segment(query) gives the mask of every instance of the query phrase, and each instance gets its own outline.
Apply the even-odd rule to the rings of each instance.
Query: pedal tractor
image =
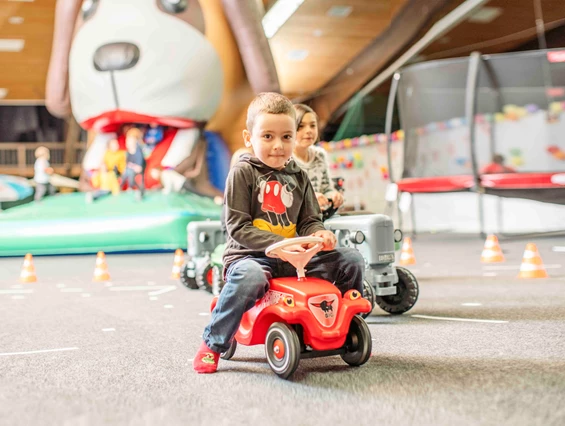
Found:
[[[372,306],[377,305],[385,311],[391,314],[402,314],[410,310],[417,301],[419,294],[418,282],[414,276],[408,269],[393,265],[395,258],[395,249],[398,249],[402,238],[401,230],[394,230],[392,219],[386,215],[378,214],[364,215],[337,216],[324,222],[325,227],[336,235],[338,247],[353,247],[362,253],[366,262],[366,279],[364,291],[364,297],[371,302]]]
[[[201,288],[212,293],[213,276],[212,255],[217,246],[225,242],[225,237],[222,231],[220,221],[195,221],[189,223],[187,227],[187,261],[182,265],[180,276],[180,280],[182,284],[191,289],[197,289]]]
[[[370,312],[372,305],[356,290],[349,290],[342,296],[338,288],[330,282],[315,277],[305,277],[304,267],[321,248],[323,240],[317,237],[298,237],[274,244],[268,247],[265,252],[268,257],[277,257],[282,253],[291,264],[296,267],[298,277],[275,278],[270,280],[268,292],[252,308],[243,315],[239,329],[228,350],[220,356],[227,360],[233,356],[238,344],[249,345],[264,344],[269,365],[275,374],[284,379],[290,378],[298,366],[300,359],[326,356],[339,355],[350,366],[360,366],[369,360],[372,348],[371,334],[363,318],[357,314]],[[283,250],[286,246],[303,243],[317,243],[314,247],[300,253]],[[215,297],[211,306],[212,311],[219,298]]]

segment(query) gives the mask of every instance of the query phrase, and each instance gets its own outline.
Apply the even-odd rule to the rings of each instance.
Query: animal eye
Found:
[[[160,2],[164,8],[167,12],[177,14],[185,11],[187,7],[187,0],[160,0]]]
[[[81,7],[83,21],[84,19],[85,21],[94,15],[98,6],[99,0],[84,0]]]

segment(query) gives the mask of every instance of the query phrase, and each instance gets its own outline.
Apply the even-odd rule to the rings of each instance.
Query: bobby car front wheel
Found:
[[[395,267],[398,275],[398,282],[396,285],[397,291],[395,295],[383,296],[377,296],[375,299],[376,304],[382,309],[387,312],[394,315],[402,314],[410,310],[415,304],[418,298],[419,293],[419,289],[417,281],[415,277],[408,269],[401,267]]]
[[[345,345],[346,352],[340,356],[348,364],[352,366],[358,366],[362,365],[368,361],[371,355],[372,347],[372,343],[370,331],[365,321],[359,315],[355,315],[351,321]]]
[[[265,345],[266,354],[269,365],[275,374],[284,379],[289,378],[294,372],[298,366],[300,359],[300,342],[296,331],[286,324],[277,321],[270,326],[266,336]]]
[[[221,354],[221,358],[225,360],[228,360],[232,358],[236,350],[237,346],[237,341],[234,339],[233,339],[228,350],[225,352]]]

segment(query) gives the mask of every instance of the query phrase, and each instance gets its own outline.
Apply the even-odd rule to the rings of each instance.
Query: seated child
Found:
[[[162,140],[164,136],[164,128],[153,121],[145,132],[143,139],[142,150],[145,158],[148,158],[152,153],[155,148]]]
[[[34,166],[34,171],[35,191],[34,200],[38,202],[42,200],[47,191],[50,195],[54,195],[56,191],[54,186],[50,182],[50,177],[53,173],[53,169],[51,167],[49,162],[50,156],[50,152],[48,148],[40,145],[35,151],[36,160]]]
[[[111,139],[108,143],[108,148],[103,158],[103,162],[106,167],[107,171],[113,171],[118,177],[124,173],[126,166],[126,151],[120,150],[119,143],[117,139]]]
[[[261,93],[253,100],[248,109],[246,129],[243,133],[245,145],[253,148],[253,155],[244,153],[230,171],[226,183],[225,198],[223,214],[227,231],[227,242],[223,257],[225,284],[211,318],[203,333],[203,340],[193,360],[193,369],[200,373],[214,373],[217,369],[219,355],[227,350],[239,326],[242,316],[267,292],[269,278],[297,276],[295,268],[284,260],[266,257],[264,250],[270,245],[290,237],[311,235],[323,238],[323,251],[313,257],[308,266],[308,275],[335,282],[342,294],[351,289],[363,291],[364,263],[362,255],[353,248],[341,248],[334,250],[336,239],[332,232],[325,230],[316,198],[307,175],[291,158],[296,136],[295,111],[291,102],[282,95],[275,93]],[[285,250],[294,251],[304,251],[308,246],[295,244]]]
[[[293,152],[293,158],[300,167],[307,172],[315,192],[319,204],[322,209],[329,208],[329,203],[328,198],[332,200],[334,208],[338,208],[342,205],[344,200],[341,192],[337,191],[330,178],[329,165],[326,153],[322,148],[314,145],[318,140],[318,118],[314,111],[306,105],[302,104],[298,104],[294,106],[296,110],[296,122],[297,130],[296,143]]]
[[[126,147],[127,151],[126,158],[126,168],[123,177],[123,181],[127,182],[129,189],[137,188],[139,191],[136,195],[139,199],[143,198],[145,188],[144,175],[146,164],[145,158],[144,158],[140,144],[141,142],[142,134],[140,130],[136,128],[130,128],[126,135]],[[139,186],[136,180],[137,175],[140,175],[141,180]]]
[[[163,127],[154,122],[152,122],[149,127],[146,131],[144,136],[144,140],[146,144],[151,145],[155,145],[162,141],[164,133]]]
[[[126,166],[126,152],[119,149],[119,144],[117,139],[113,139],[108,142],[108,148],[104,156],[103,162],[99,171],[98,174],[93,177],[93,183],[98,189],[91,192],[87,192],[86,199],[89,203],[97,199],[110,194],[114,195],[118,195],[120,191],[120,185],[118,179],[118,175],[122,175],[124,173]]]

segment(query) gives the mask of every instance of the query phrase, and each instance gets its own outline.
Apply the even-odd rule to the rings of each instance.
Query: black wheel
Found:
[[[370,331],[365,321],[359,315],[355,315],[352,320],[350,325],[348,334],[345,345],[346,352],[340,356],[348,364],[352,366],[358,366],[362,365],[368,361],[371,355],[372,347],[372,343]]]
[[[201,271],[197,271],[196,279],[198,286],[204,289],[209,293],[213,293],[213,268],[211,264],[207,263]]]
[[[236,350],[237,346],[237,342],[234,338],[231,343],[230,348],[225,352],[221,354],[221,358],[225,360],[228,360],[232,358]]]
[[[393,315],[402,314],[410,310],[415,304],[418,298],[419,293],[419,289],[417,281],[415,277],[408,269],[401,267],[396,267],[399,280],[396,285],[397,289],[397,293],[395,295],[383,296],[376,296],[375,299],[377,305],[385,311]]]
[[[374,308],[375,304],[375,295],[373,286],[366,280],[365,280],[363,284],[363,297],[369,301],[371,305],[371,312],[359,314],[364,318],[367,318],[371,313]]]
[[[300,359],[300,342],[296,331],[284,323],[276,322],[271,325],[267,333],[265,343],[266,356],[269,364],[274,373],[285,380],[292,375],[298,366]]]
[[[195,266],[193,262],[187,262],[182,265],[180,273],[180,282],[186,287],[190,289],[198,289],[199,287],[196,281],[195,274]]]

